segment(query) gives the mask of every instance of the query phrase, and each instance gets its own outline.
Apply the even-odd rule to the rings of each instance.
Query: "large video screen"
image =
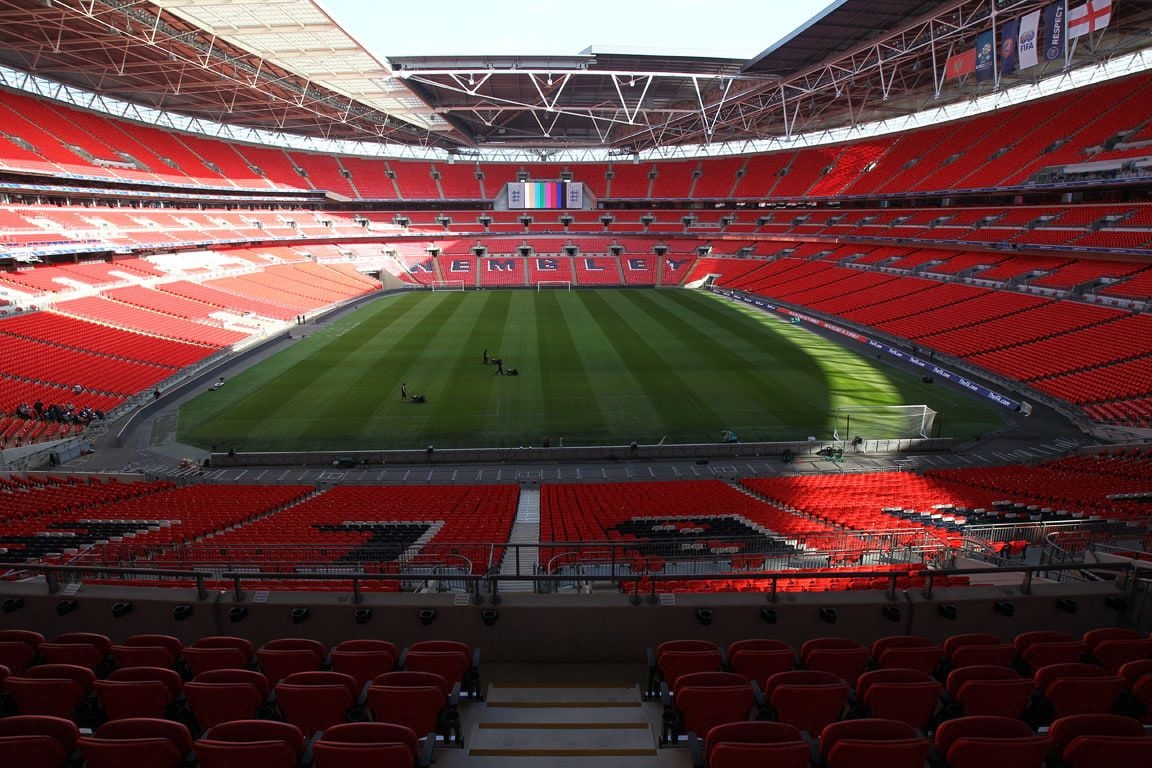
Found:
[[[579,209],[583,207],[583,184],[579,182],[547,181],[530,181],[526,182],[509,182],[507,189],[508,209]]]

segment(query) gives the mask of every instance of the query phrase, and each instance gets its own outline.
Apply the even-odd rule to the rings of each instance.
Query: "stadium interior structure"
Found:
[[[1109,766],[1152,762],[1152,614],[1147,601],[1152,545],[1152,47],[1152,7],[1133,0],[1084,4],[1097,26],[1027,71],[951,74],[947,65],[996,24],[1080,5],[1032,0],[844,0],[752,61],[587,51],[579,56],[376,58],[310,2],[0,0],[0,558],[0,761],[9,766],[202,765],[335,766],[565,764],[752,766],[771,759],[798,766],[940,765]],[[143,423],[304,324],[390,291],[537,287],[541,284],[713,290],[917,365],[1065,425],[1057,440],[996,440],[923,459],[906,444],[861,455],[834,443],[823,456],[768,446],[643,446],[625,463],[570,448],[524,454],[522,466],[436,466],[431,451],[371,471],[348,462],[214,454],[208,463],[135,453]]]

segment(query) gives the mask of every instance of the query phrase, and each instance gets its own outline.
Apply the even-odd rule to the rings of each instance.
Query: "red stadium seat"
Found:
[[[177,638],[169,635],[153,634],[142,634],[132,636],[117,644],[111,646],[110,652],[118,667],[173,667],[181,657],[184,644]]]
[[[417,734],[405,726],[390,723],[370,722],[359,722],[331,726],[312,744],[316,768],[410,768],[430,765],[432,758],[433,739],[428,739],[422,755]]]
[[[265,720],[242,719],[219,724],[208,730],[193,746],[201,768],[298,768],[305,754],[305,737],[297,727],[288,723]]]
[[[861,675],[856,686],[856,698],[866,709],[867,717],[896,720],[907,723],[917,729],[925,730],[936,711],[943,686],[928,674],[920,670],[891,668],[869,671]]]
[[[1046,736],[1037,735],[1027,724],[1018,719],[993,716],[970,716],[944,721],[936,731],[934,738],[936,752],[942,757],[946,768],[1041,768],[1045,760],[1050,744]]]
[[[775,674],[767,680],[763,692],[764,699],[773,714],[773,719],[792,725],[811,734],[819,733],[827,725],[840,719],[846,710],[850,690],[848,684],[834,673],[816,670],[796,670]]]
[[[923,768],[930,746],[928,740],[918,735],[915,729],[905,723],[897,721],[878,719],[859,719],[842,721],[829,724],[821,731],[819,740],[820,752],[828,768],[912,768]]]
[[[944,642],[945,661],[952,667],[976,665],[991,665],[1010,666],[1014,655],[1014,647],[997,636],[989,634],[972,633],[949,636]]]
[[[995,716],[1018,718],[1024,714],[1034,689],[1033,681],[1022,677],[1014,670],[1009,667],[994,665],[973,665],[958,668],[949,673],[946,683],[946,691],[952,701],[955,714]]]
[[[253,670],[231,669],[218,669],[202,672],[184,686],[184,693],[188,706],[200,728],[207,729],[228,721],[252,719],[268,697],[270,687],[264,675]]]
[[[226,636],[209,636],[197,640],[183,649],[183,656],[190,672],[194,676],[206,671],[220,669],[250,669],[253,657],[253,647],[250,641],[242,638]]]
[[[944,656],[944,649],[924,637],[904,635],[884,637],[874,641],[871,650],[872,658],[880,668],[916,669],[930,675],[934,673]]]
[[[281,681],[274,687],[277,703],[286,721],[295,725],[305,733],[312,733],[346,721],[350,710],[356,703],[359,691],[355,679],[339,672],[323,671],[296,672]]]
[[[361,688],[380,675],[394,670],[398,654],[395,644],[385,640],[367,639],[352,639],[340,642],[332,650],[330,656],[333,671],[342,672],[353,676]]]
[[[0,764],[22,768],[61,768],[72,755],[80,735],[79,728],[70,720],[50,716],[18,715],[0,718]]]
[[[39,633],[27,630],[6,629],[0,631],[0,665],[7,667],[12,674],[20,674],[37,659],[39,646],[44,640],[43,636]]]
[[[463,642],[446,640],[431,640],[415,642],[405,650],[403,656],[403,666],[404,670],[432,672],[441,675],[451,684],[460,683],[461,693],[476,698],[481,698],[480,682],[478,669],[479,661],[479,649],[473,649]]]
[[[80,737],[78,747],[87,768],[181,768],[192,746],[192,738],[188,728],[181,723],[169,720],[141,718],[110,721],[100,726],[92,737]]]
[[[846,681],[849,686],[855,686],[858,677],[866,668],[869,658],[869,650],[857,641],[847,638],[826,637],[810,639],[804,642],[800,652],[802,666],[812,670],[831,672]]]
[[[94,670],[106,663],[112,644],[106,635],[84,632],[75,632],[60,634],[51,641],[46,641],[40,644],[39,651],[46,663],[80,665]]]
[[[461,731],[457,706],[458,684],[451,684],[441,676],[430,672],[404,671],[394,671],[378,676],[368,688],[366,702],[374,720],[402,725],[412,729],[416,734],[439,733],[445,741],[454,740],[457,744],[461,743]]]
[[[255,652],[261,670],[268,679],[269,683],[274,684],[294,673],[320,670],[325,661],[326,647],[317,640],[302,638],[279,638],[268,641]]]
[[[1046,666],[1037,670],[1033,678],[1037,692],[1051,707],[1051,714],[1041,709],[1039,722],[1071,715],[1110,713],[1125,687],[1125,680],[1118,675],[1110,675],[1106,670],[1091,664],[1073,662]]]
[[[702,741],[693,734],[689,740],[693,753],[693,765],[704,765],[708,768],[744,768],[757,765],[770,765],[774,768],[809,768],[810,748],[801,731],[785,723],[762,721],[745,721],[719,724],[713,727]]]
[[[109,720],[132,718],[163,718],[182,691],[183,683],[179,673],[171,669],[160,667],[127,667],[112,671],[106,679],[95,681],[95,692],[106,715]]]
[[[781,641],[769,639],[752,639],[732,642],[728,647],[727,652],[729,669],[762,686],[772,674],[791,670],[795,667],[796,655],[792,647]]]
[[[68,719],[72,719],[76,710],[92,691],[96,680],[95,674],[86,666],[53,663],[30,667],[20,676],[10,676],[6,682],[7,688],[20,714],[29,715],[46,715]]]
[[[758,703],[756,686],[737,674],[725,672],[697,672],[683,675],[678,679],[674,697],[665,691],[663,701],[665,709],[662,739],[664,743],[675,743],[680,735],[691,732],[705,738],[713,727],[720,724],[748,720]]]
[[[1053,722],[1048,734],[1056,755],[1062,763],[1072,768],[1111,768],[1152,764],[1152,735],[1148,734],[1138,721],[1124,716],[1107,714],[1080,714],[1060,718]]]
[[[721,671],[723,667],[723,657],[718,646],[714,642],[694,639],[664,641],[653,649],[648,650],[649,675],[648,694],[655,697],[661,682],[667,683],[669,688],[675,690],[677,677],[682,674],[706,671]]]

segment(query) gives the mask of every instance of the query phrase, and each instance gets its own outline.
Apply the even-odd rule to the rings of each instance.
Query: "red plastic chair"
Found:
[[[208,730],[193,746],[201,768],[297,768],[305,754],[305,738],[300,729],[289,723],[265,720],[244,719],[222,723]]]
[[[675,743],[681,734],[690,732],[704,737],[718,724],[747,720],[758,703],[755,686],[738,674],[725,672],[698,672],[680,676],[674,698],[666,694],[663,701],[665,708],[663,738],[664,743]]]
[[[996,635],[980,633],[970,633],[951,636],[945,640],[943,645],[946,661],[952,668],[965,666],[980,665],[1011,666],[1015,651],[1013,644],[1004,641]]]
[[[1064,663],[1046,666],[1037,670],[1034,679],[1037,692],[1052,705],[1054,718],[1071,715],[1110,712],[1125,687],[1125,680],[1118,675],[1109,675],[1107,671],[1094,665],[1082,663]]]
[[[181,723],[169,720],[140,718],[110,721],[100,726],[93,737],[80,737],[78,747],[87,768],[181,768],[192,745],[192,738],[188,728]]]
[[[330,655],[332,670],[348,674],[354,677],[361,688],[380,675],[394,670],[398,656],[396,645],[386,640],[366,639],[344,640],[335,646]]]
[[[1110,768],[1152,765],[1152,739],[1137,720],[1120,715],[1104,714],[1081,714],[1056,719],[1048,732],[1056,755],[1062,763],[1074,768]]]
[[[21,676],[10,676],[6,682],[6,686],[20,714],[29,715],[47,715],[71,720],[76,709],[92,692],[96,678],[94,673],[89,667],[69,664],[44,664],[28,668]]]
[[[699,740],[693,735],[689,741],[694,753],[700,751],[701,759],[692,759],[695,765],[705,764],[709,768],[746,768],[750,766],[772,766],[776,768],[809,768],[810,748],[799,730],[785,723],[765,721],[746,721],[720,724],[712,728],[703,740],[701,749]]]
[[[1027,724],[1018,719],[993,716],[972,716],[943,721],[935,733],[935,747],[937,754],[944,758],[946,768],[1041,768],[1051,744],[1046,736],[1037,735]]]
[[[95,691],[108,720],[132,718],[163,718],[182,691],[183,681],[175,670],[159,667],[128,667],[115,670],[104,680],[96,680]]]
[[[19,715],[0,718],[0,765],[24,768],[59,768],[66,763],[74,751],[80,735],[78,727],[72,721],[59,717],[31,715]]]
[[[12,674],[19,674],[32,665],[38,656],[38,648],[45,638],[39,633],[28,630],[9,629],[0,631],[0,665],[7,667]]]
[[[820,752],[827,767],[832,768],[923,768],[931,745],[926,738],[918,736],[914,728],[902,722],[882,719],[858,719],[831,723],[824,728],[819,738]]]
[[[809,639],[802,644],[800,653],[802,665],[810,670],[824,671],[832,673],[846,681],[849,686],[855,686],[858,677],[866,669],[869,658],[869,650],[857,641],[849,638],[826,637]]]
[[[355,705],[359,691],[354,678],[338,672],[324,671],[297,672],[280,681],[275,687],[277,703],[286,721],[295,725],[305,733],[313,733],[346,721],[350,709]]]
[[[896,720],[906,723],[917,729],[926,729],[937,708],[943,686],[926,672],[913,669],[879,669],[861,674],[856,689],[857,699],[866,709],[869,717]]]
[[[174,667],[181,658],[184,644],[174,636],[158,634],[141,634],[129,637],[122,642],[111,646],[110,652],[118,667]]]
[[[423,671],[439,674],[452,684],[459,683],[463,693],[475,698],[481,698],[478,666],[479,662],[479,653],[463,642],[446,640],[431,640],[415,642],[405,650],[403,657],[403,669],[411,671]]]
[[[187,704],[200,728],[207,729],[228,721],[251,719],[268,699],[270,687],[265,676],[253,670],[229,669],[219,669],[202,672],[184,686],[184,693]]]
[[[787,723],[811,734],[820,733],[825,726],[840,719],[846,710],[850,686],[834,673],[817,670],[796,670],[775,674],[767,680],[763,692],[765,702],[772,708],[775,720]]]
[[[320,670],[324,663],[326,654],[326,647],[317,640],[302,638],[279,638],[268,641],[255,652],[260,669],[273,685],[294,673]]]
[[[958,710],[958,714],[996,716],[1019,718],[1024,714],[1034,689],[1034,681],[1022,677],[1013,668],[996,665],[961,666],[949,673],[946,683],[946,690]]]
[[[253,647],[250,641],[243,638],[227,636],[208,636],[197,640],[183,649],[183,657],[190,672],[194,676],[206,671],[220,669],[250,669],[253,656]]]
[[[459,744],[461,740],[459,717],[454,701],[456,687],[435,673],[410,671],[394,671],[378,676],[368,688],[366,702],[374,720],[406,726],[419,735],[435,732],[439,734],[447,741],[451,739]]]
[[[316,768],[410,768],[429,765],[431,759],[432,739],[428,740],[425,758],[420,752],[418,735],[406,726],[377,722],[360,722],[336,725],[325,731],[312,745]]]
[[[46,663],[59,664],[69,664],[83,666],[94,670],[106,663],[111,647],[111,643],[108,637],[99,633],[73,632],[60,634],[51,641],[42,642],[39,647],[39,653]]]
[[[795,668],[796,654],[792,647],[782,641],[767,639],[752,639],[732,642],[728,647],[728,661],[729,669],[762,686],[770,676],[779,672],[789,671]]]

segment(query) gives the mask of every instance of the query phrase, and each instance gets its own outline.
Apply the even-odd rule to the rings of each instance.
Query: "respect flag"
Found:
[[[994,79],[994,30],[990,29],[978,34],[976,39],[975,54],[975,74],[978,82],[985,82]]]
[[[1066,45],[1065,30],[1065,21],[1067,14],[1066,0],[1058,0],[1046,6],[1042,12],[1042,20],[1040,30],[1040,46],[1044,51],[1044,61],[1052,61],[1064,58]]]
[[[1017,70],[1017,37],[1019,26],[1019,19],[1013,19],[1002,23],[1000,31],[1000,57],[999,61],[1001,75],[1008,75]]]
[[[946,68],[945,79],[947,80],[959,78],[974,72],[976,68],[976,51],[973,47],[965,51],[955,54],[949,57],[946,62]]]
[[[1017,44],[1017,59],[1018,69],[1023,70],[1034,66],[1038,63],[1037,44],[1041,11],[1037,10],[1024,16],[1020,19]]]
[[[1068,36],[1070,40],[1102,29],[1108,26],[1110,22],[1112,7],[1111,0],[1089,0],[1085,4],[1068,10]]]

